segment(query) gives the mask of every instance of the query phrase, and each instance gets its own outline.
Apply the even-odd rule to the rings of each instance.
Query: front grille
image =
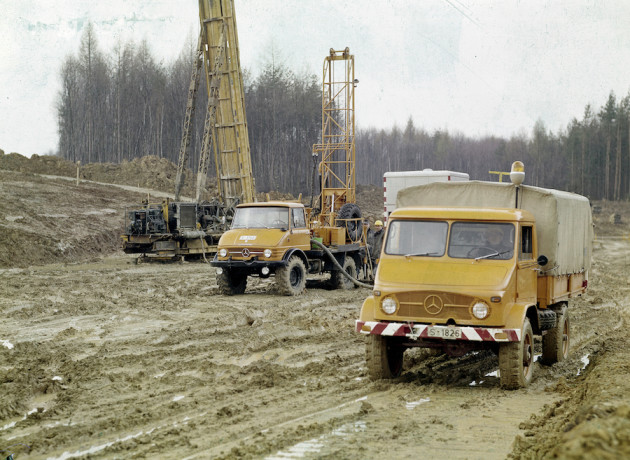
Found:
[[[451,318],[456,321],[461,320],[468,320],[472,319],[470,307],[475,298],[465,295],[422,291],[420,292],[408,292],[398,294],[399,308],[397,315],[402,317],[423,318]]]
[[[272,249],[272,255],[269,259],[264,256],[264,248],[242,247],[237,248],[227,248],[228,253],[226,257],[230,257],[234,260],[250,260],[255,257],[259,260],[277,260],[279,255],[280,251]],[[249,251],[249,254],[245,255],[243,254],[243,250]]]

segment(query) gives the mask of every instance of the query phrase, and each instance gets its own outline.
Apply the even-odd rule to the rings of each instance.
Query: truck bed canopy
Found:
[[[539,254],[544,255],[550,260],[544,268],[549,274],[556,275],[589,272],[592,252],[593,227],[589,200],[583,196],[568,192],[529,186],[520,186],[518,192],[518,208],[527,210],[533,214],[536,220],[538,247]],[[436,206],[443,207],[452,206],[506,208],[515,208],[516,200],[516,185],[507,183],[471,181],[466,182],[434,183],[409,187],[398,192],[397,199],[397,207],[414,206]]]

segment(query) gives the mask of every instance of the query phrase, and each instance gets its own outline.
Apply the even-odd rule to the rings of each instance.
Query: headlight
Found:
[[[269,249],[265,249],[263,253],[266,258],[270,258],[272,255],[272,251]]]
[[[270,271],[269,267],[263,267],[261,270],[262,275],[266,276],[267,275],[271,272]]]
[[[226,257],[227,255],[227,249],[223,248],[221,250],[220,248],[219,255],[221,257]]]
[[[217,269],[216,267],[216,275],[221,275],[223,272],[223,268],[218,267]]]
[[[388,297],[384,299],[382,303],[382,307],[383,311],[387,314],[393,314],[396,312],[398,305],[396,301],[396,300],[391,297]]]
[[[483,319],[487,317],[489,313],[489,306],[484,302],[478,302],[474,304],[472,308],[472,312],[475,317],[479,319]]]

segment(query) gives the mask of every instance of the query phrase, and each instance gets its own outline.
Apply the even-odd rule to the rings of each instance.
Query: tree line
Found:
[[[428,131],[415,125],[410,117],[404,129],[394,126],[388,129],[358,128],[356,133],[357,183],[381,185],[384,172],[397,170],[442,169],[467,172],[473,180],[499,180],[488,171],[509,171],[512,161],[521,160],[526,164],[526,184],[577,192],[592,199],[625,200],[630,198],[630,94],[619,100],[612,92],[598,111],[588,104],[581,117],[572,119],[565,128],[554,134],[538,119],[530,133],[521,133],[505,138],[495,136],[473,137],[446,130]],[[146,41],[118,43],[108,55],[100,50],[94,28],[89,23],[83,34],[77,54],[66,57],[60,71],[62,85],[57,100],[59,144],[58,155],[71,161],[116,163],[147,155],[156,155],[177,163],[190,77],[195,57],[195,44],[190,38],[178,58],[168,64],[157,62]],[[321,83],[318,76],[292,72],[272,54],[257,76],[244,70],[245,99],[254,177],[258,192],[276,191],[310,195],[313,188],[313,172],[312,145],[321,141]],[[195,171],[201,146],[207,94],[205,84],[200,85],[188,166]]]

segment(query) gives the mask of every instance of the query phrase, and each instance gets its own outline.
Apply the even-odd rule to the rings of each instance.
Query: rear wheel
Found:
[[[522,329],[521,338],[520,342],[513,342],[501,344],[499,350],[499,359],[500,381],[501,387],[508,389],[516,389],[528,386],[532,379],[533,369],[533,332],[528,318],[525,318]]]
[[[289,260],[286,266],[280,268],[276,271],[275,280],[279,291],[283,294],[293,296],[301,294],[304,290],[306,285],[306,269],[303,261],[297,256],[292,256]]]
[[[220,294],[227,295],[239,295],[244,293],[247,283],[247,275],[243,274],[232,274],[228,269],[223,269],[222,273],[217,275],[217,281]]]
[[[556,311],[557,318],[556,325],[552,328],[548,330],[542,339],[542,363],[549,365],[562,361],[568,357],[570,342],[570,324],[566,305],[563,305],[562,308]]]
[[[334,289],[351,289],[355,287],[354,283],[339,270],[334,270],[331,275],[331,283]],[[349,256],[346,256],[344,261],[343,268],[346,273],[356,280],[357,274],[356,264],[353,258]]]
[[[366,361],[369,376],[371,380],[386,379],[390,379],[398,377],[402,373],[403,356],[405,348],[399,344],[392,338],[379,335],[369,335],[366,350]]]

